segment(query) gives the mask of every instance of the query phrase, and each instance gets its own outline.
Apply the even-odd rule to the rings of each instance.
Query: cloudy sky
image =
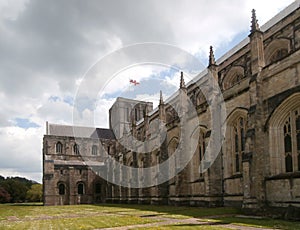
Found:
[[[228,0],[160,1],[156,0],[148,1],[131,0],[123,1],[102,0],[96,1],[80,1],[0,0],[0,101],[1,105],[0,116],[0,175],[9,176],[23,176],[41,182],[42,137],[45,132],[45,122],[73,125],[74,101],[85,76],[89,75],[91,71],[96,75],[95,64],[122,48],[138,44],[150,42],[168,44],[183,50],[195,56],[203,66],[207,65],[208,50],[210,45],[214,46],[216,58],[220,57],[249,34],[252,7],[256,9],[260,25],[265,23],[281,10],[294,1],[290,0]],[[107,82],[98,82],[97,86],[101,91],[95,100],[82,100],[79,112],[84,121],[93,117],[97,126],[108,127],[107,117],[108,109],[117,96],[130,96],[134,98],[152,100],[158,99],[159,89],[163,89],[165,97],[169,96],[179,85],[178,72],[164,66],[138,65],[123,70],[117,69],[114,76],[110,76]],[[129,84],[129,79],[137,79],[141,84],[136,87]],[[140,88],[148,84],[147,90]],[[155,79],[156,83],[150,80]],[[135,94],[130,93],[135,90]],[[88,121],[86,125],[91,125]]]

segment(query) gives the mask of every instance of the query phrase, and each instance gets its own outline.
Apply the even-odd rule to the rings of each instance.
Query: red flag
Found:
[[[129,82],[135,85],[135,86],[139,84],[141,84],[135,80],[131,79],[130,80]]]

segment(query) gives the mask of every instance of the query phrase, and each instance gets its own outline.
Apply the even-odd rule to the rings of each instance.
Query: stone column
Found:
[[[263,33],[260,29],[256,17],[255,10],[252,10],[252,17],[250,38],[251,66],[251,72],[250,87],[249,91],[250,95],[250,105],[248,119],[246,139],[245,153],[243,156],[243,161],[244,195],[243,208],[253,210],[261,209],[265,203],[265,190],[264,185],[266,157],[265,158],[264,143],[265,137],[263,129],[263,84],[260,73],[265,64],[264,56]]]

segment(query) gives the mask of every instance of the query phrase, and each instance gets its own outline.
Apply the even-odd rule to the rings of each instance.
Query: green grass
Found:
[[[109,218],[104,216],[91,216],[93,217],[85,216],[87,217],[71,218],[63,218],[48,220],[37,220],[31,221],[27,220],[23,220],[15,222],[6,223],[2,225],[0,225],[0,229],[71,229],[89,229],[102,228],[109,227],[122,226],[147,223],[152,222],[138,217],[130,216],[110,216]]]
[[[154,222],[156,221],[141,217],[136,214],[148,215],[148,211],[140,212],[135,211],[135,209],[110,206],[86,205],[62,206],[52,206],[30,205],[15,205],[8,204],[4,205],[0,205],[0,229],[89,229],[109,227],[122,226]]]
[[[191,230],[195,229],[206,230],[227,230],[231,229],[232,230],[232,228],[225,228],[218,226],[211,226],[201,225],[183,224],[180,224],[176,225],[162,226],[156,227],[142,228],[138,228],[138,230],[168,230],[172,229],[187,230],[191,229]]]
[[[187,207],[164,206],[148,205],[121,205],[117,204],[95,205],[81,205],[59,206],[43,206],[39,204],[0,204],[0,229],[90,229],[110,227],[123,226],[152,223],[162,221],[154,218],[167,218],[171,220],[175,218],[176,222],[166,226],[158,226],[138,229],[206,229],[210,230],[219,229],[230,229],[225,225],[232,224],[242,226],[251,226],[265,228],[292,229],[300,229],[300,222],[290,222],[281,220],[265,219],[255,219],[236,217],[241,212],[237,209],[231,208],[209,208]],[[188,218],[199,218],[199,221],[206,223],[204,224],[194,225],[186,223],[180,223]]]
[[[264,228],[273,228],[287,230],[299,230],[300,228],[300,222],[292,221],[286,221],[282,220],[265,218],[261,219],[243,218],[237,217],[231,216],[233,217],[226,217],[214,218],[215,221],[226,224],[234,224],[242,226],[248,226]]]

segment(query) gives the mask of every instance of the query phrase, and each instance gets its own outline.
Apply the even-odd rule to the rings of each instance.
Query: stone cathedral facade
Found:
[[[116,172],[115,165],[107,165],[107,160],[103,153],[104,150],[114,159],[122,164],[136,168],[146,168],[164,161],[172,155],[178,146],[181,133],[179,125],[180,117],[168,102],[161,97],[158,108],[153,108],[152,103],[141,101],[134,101],[135,106],[131,107],[133,100],[118,97],[110,110],[110,129],[94,128],[47,124],[47,130],[43,140],[43,171],[44,205],[58,205],[92,203],[126,203],[161,204],[204,206],[235,206],[253,210],[263,210],[268,207],[281,209],[300,206],[300,7],[300,2],[296,1],[261,28],[257,22],[255,11],[252,12],[250,36],[215,62],[212,47],[210,51],[208,70],[219,85],[225,102],[227,112],[226,123],[226,131],[222,148],[215,161],[207,171],[200,173],[199,168],[212,131],[209,107],[206,98],[197,85],[205,85],[207,80],[205,71],[191,83],[185,84],[182,74],[180,81],[180,89],[188,95],[196,109],[200,124],[195,129],[199,131],[198,145],[192,159],[181,172],[163,184],[145,188],[132,188],[118,185],[108,181],[119,181],[131,176]],[[150,138],[151,124],[156,118],[165,122],[167,131],[166,138],[160,147],[143,154],[126,149],[115,136],[133,135],[137,140],[146,140]],[[100,177],[97,172],[104,170],[107,178]],[[73,138],[77,129],[80,137]],[[174,165],[170,165],[168,170],[173,170]],[[175,97],[170,100],[180,100]],[[129,131],[123,127],[130,127]]]

